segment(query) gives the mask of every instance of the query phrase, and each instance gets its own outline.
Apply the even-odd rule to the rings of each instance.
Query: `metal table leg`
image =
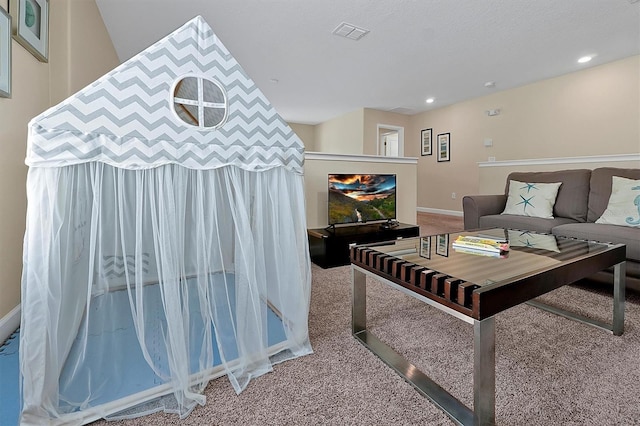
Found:
[[[458,425],[495,425],[495,322],[493,317],[480,321],[474,321],[474,402],[475,412],[470,409],[370,332],[366,327],[366,274],[359,269],[352,267],[352,330],[354,337],[400,375],[420,393],[432,401],[435,405],[446,413]],[[394,283],[376,276],[380,281],[393,287]]]
[[[626,262],[622,262],[614,266],[614,284],[613,307],[613,316],[611,324],[583,316],[579,314],[541,302],[537,300],[531,300],[524,303],[557,315],[589,325],[611,332],[616,336],[623,335],[624,327],[625,293],[626,281],[625,283]]]
[[[494,317],[490,317],[484,320],[474,322],[474,364],[473,368],[474,382],[474,425],[491,425],[495,424],[495,321]]]
[[[366,330],[366,275],[360,271],[352,268],[352,333],[354,334]]]
[[[624,328],[625,294],[626,284],[625,280],[626,270],[626,262],[622,262],[614,266],[614,286],[613,309],[613,318],[612,331],[614,335],[618,336],[623,334]]]

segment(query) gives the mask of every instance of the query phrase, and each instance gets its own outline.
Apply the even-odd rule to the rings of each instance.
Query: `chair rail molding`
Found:
[[[390,157],[371,155],[349,154],[340,154],[316,152],[305,152],[305,160],[313,160],[336,161],[359,162],[386,163],[390,163],[417,164],[418,160],[417,157]]]
[[[629,162],[638,161],[640,164],[640,153],[635,153],[631,154],[622,154],[593,156],[571,157],[549,158],[513,160],[491,161],[477,163],[479,167],[494,167],[517,166],[540,165],[565,164],[595,163],[618,162]]]

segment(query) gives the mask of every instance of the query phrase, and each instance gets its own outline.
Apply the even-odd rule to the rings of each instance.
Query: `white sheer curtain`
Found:
[[[311,353],[307,328],[310,291],[310,270],[304,208],[303,177],[280,167],[257,173],[230,166],[212,170],[193,170],[172,164],[146,170],[125,170],[99,163],[88,163],[66,167],[30,168],[27,181],[28,206],[22,287],[21,367],[23,375],[23,424],[83,423],[136,406],[127,416],[162,409],[186,416],[196,404],[206,403],[202,392],[209,379],[225,372],[239,394],[251,379],[271,370],[272,363]],[[138,405],[153,399],[155,404]]]

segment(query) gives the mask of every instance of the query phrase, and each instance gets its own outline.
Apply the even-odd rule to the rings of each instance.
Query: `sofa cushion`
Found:
[[[555,226],[571,223],[576,223],[576,221],[574,220],[562,217],[557,217],[552,219],[548,219],[524,216],[504,214],[500,214],[496,215],[487,215],[479,218],[479,226],[482,228],[507,228],[521,230],[527,230],[545,233],[551,233],[551,229]]]
[[[636,227],[640,227],[640,180],[629,179],[618,176],[612,176],[612,192],[606,209],[602,215],[594,222],[597,223]]]
[[[552,231],[553,234],[559,236],[604,242],[612,242],[626,244],[626,253],[627,259],[640,262],[640,228],[632,228],[614,225],[599,224],[591,223],[582,223],[580,224],[567,224],[554,227]]]
[[[556,200],[558,189],[562,183],[534,183],[522,182],[515,180],[511,180],[505,208],[502,214],[509,214],[553,219],[553,208]]]
[[[588,211],[587,222],[594,222],[601,217],[607,207],[610,198],[612,187],[612,176],[620,176],[626,178],[635,180],[640,179],[640,169],[606,168],[597,168],[592,171],[588,204]]]
[[[578,169],[574,170],[568,170],[545,172],[513,172],[508,175],[505,191],[508,195],[510,179],[523,182],[534,182],[547,183],[562,182],[557,195],[553,211],[553,217],[569,218],[579,222],[583,222],[587,221],[587,211],[589,196],[589,186],[591,170],[585,169]]]

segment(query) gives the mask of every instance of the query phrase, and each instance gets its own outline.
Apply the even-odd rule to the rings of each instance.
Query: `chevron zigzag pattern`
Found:
[[[158,134],[155,140],[151,141],[133,136],[129,138],[116,138],[100,132],[89,134],[60,131],[51,131],[32,136],[32,141],[40,141],[31,150],[44,159],[52,155],[65,155],[61,152],[57,153],[53,151],[60,150],[61,145],[70,144],[77,145],[77,151],[85,153],[103,146],[107,146],[113,151],[125,151],[130,148],[126,145],[136,145],[143,149],[142,145],[151,150],[156,149],[159,144],[171,150],[185,149],[208,150],[219,150],[218,145],[200,144],[195,140],[191,146],[176,141],[168,134]],[[295,146],[286,146],[276,142],[263,142],[277,135],[281,131],[277,128],[269,132],[261,130],[250,137],[255,140],[251,147],[247,147],[242,143],[237,142],[227,144],[224,148],[240,147],[246,149],[277,149],[303,152],[303,148]],[[77,142],[73,144],[70,140],[71,136],[80,139],[83,143]],[[131,142],[127,139],[136,139]]]
[[[303,166],[304,148],[302,142],[275,110],[202,18],[197,17],[64,102],[35,118],[30,124],[29,150],[26,162],[29,166],[59,166],[94,161],[100,161],[117,167],[134,169],[149,168],[171,163],[199,169],[215,168],[230,164],[252,170],[283,166],[301,175]],[[198,128],[184,124],[173,110],[171,95],[173,85],[185,75],[198,75],[218,81],[228,94],[228,118],[222,126],[214,130]]]
[[[132,255],[122,256],[113,255],[109,256],[103,256],[102,275],[105,278],[121,278],[125,276],[125,274],[134,276],[136,273],[136,256]],[[149,253],[142,253],[140,261],[140,270],[145,274],[149,272]]]
[[[95,161],[99,161],[119,168],[123,162],[127,162],[129,169],[138,169],[151,168],[150,164],[158,165],[171,164],[178,164],[187,167],[200,170],[222,167],[226,165],[234,165],[244,169],[263,170],[278,166],[282,166],[293,171],[301,170],[303,166],[303,156],[300,148],[285,148],[281,149],[254,147],[249,149],[241,146],[231,147],[221,154],[215,147],[206,146],[204,150],[196,146],[184,146],[177,149],[171,146],[158,150],[158,143],[153,148],[145,150],[142,144],[123,150],[121,146],[110,143],[99,143],[104,140],[100,137],[92,139],[96,143],[90,151],[81,151],[77,145],[68,142],[68,137],[63,137],[65,141],[56,147],[56,157],[62,166],[85,163],[82,157],[90,157]],[[32,147],[28,161],[33,167],[44,167],[48,165],[49,153],[39,151],[39,147]],[[88,147],[83,145],[83,149]]]

